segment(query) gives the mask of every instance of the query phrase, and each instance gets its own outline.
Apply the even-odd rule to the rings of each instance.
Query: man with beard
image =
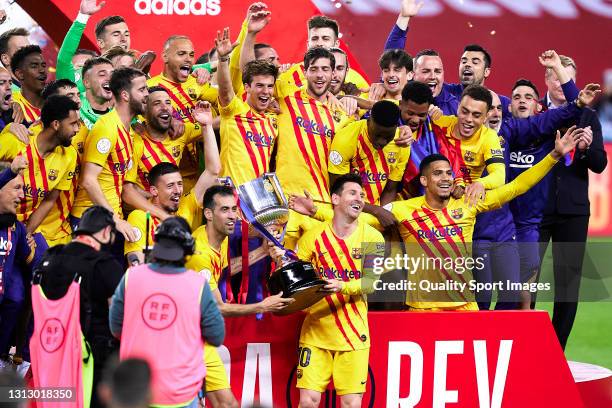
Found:
[[[212,115],[209,107],[199,107],[191,112],[204,129],[205,169],[200,176],[193,189],[184,194],[183,180],[178,168],[177,164],[160,160],[151,168],[147,170],[147,191],[151,196],[151,204],[167,214],[178,215],[185,219],[193,230],[202,224],[202,201],[205,191],[212,185],[217,183],[217,178],[221,169],[217,144],[212,127]],[[124,248],[129,263],[142,263],[144,259],[144,254],[148,249],[147,242],[152,245],[155,228],[161,222],[160,218],[154,215],[148,215],[146,211],[137,208],[129,214],[127,220],[133,228],[136,238],[135,242],[126,242]],[[135,182],[136,172],[130,171],[126,181]],[[146,157],[145,153],[134,153],[141,157]],[[141,167],[137,159],[135,166]]]
[[[77,133],[72,139],[71,144],[77,153],[75,166],[71,180],[72,187],[61,192],[55,205],[51,207],[50,211],[41,226],[41,230],[50,247],[59,244],[69,242],[71,231],[69,220],[69,215],[78,185],[78,176],[83,143],[89,131],[79,119],[79,129]],[[76,85],[72,82],[65,79],[51,82],[43,89],[42,96],[46,102],[52,95],[60,95],[67,96],[80,107],[80,101]],[[29,143],[23,143],[22,139],[15,133],[10,131],[4,135],[5,141],[0,147],[0,160],[12,161]],[[43,128],[37,125],[31,128],[32,137],[40,133]]]
[[[497,208],[529,190],[553,168],[557,161],[574,148],[580,137],[580,133],[572,129],[562,137],[557,133],[554,150],[538,163],[512,182],[488,191],[486,197],[471,206],[462,199],[454,199],[451,195],[453,183],[452,169],[447,158],[439,154],[428,156],[421,162],[420,181],[425,189],[425,195],[407,200],[394,202],[385,207],[399,219],[400,233],[408,251],[413,257],[416,253],[427,259],[434,258],[446,260],[441,263],[424,262],[420,268],[408,274],[410,280],[420,287],[420,282],[426,281],[433,284],[449,281],[459,284],[469,282],[472,269],[479,269],[482,265],[472,255],[470,246],[476,214]],[[474,295],[468,287],[456,285],[456,290],[433,291],[429,294],[422,290],[408,291],[406,303],[413,311],[438,310],[477,310],[478,306],[474,301]],[[470,258],[474,267],[467,267]]]
[[[21,91],[13,94],[14,101],[21,107],[26,123],[31,124],[40,118],[40,109],[43,103],[42,95],[41,94],[47,79],[47,65],[43,58],[41,48],[36,45],[28,45],[18,50],[11,59],[11,69],[14,75],[21,84]]]
[[[228,246],[229,238],[233,233],[237,218],[237,205],[232,187],[216,185],[208,188],[204,196],[204,215],[207,223],[194,231],[193,236],[195,242],[195,253],[187,262],[186,267],[206,276],[212,293],[223,316],[238,316],[270,312],[277,312],[294,300],[290,298],[282,298],[282,293],[268,297],[256,303],[248,304],[227,303],[226,283],[229,276],[222,276],[223,271],[228,269]],[[218,352],[214,346],[206,344],[204,349],[207,372],[206,377],[206,397],[213,407],[239,407],[231,390],[225,369]]]
[[[330,294],[309,308],[301,329],[298,352],[297,387],[300,391],[300,407],[309,408],[318,407],[323,393],[331,379],[344,407],[360,407],[367,381],[370,340],[367,316],[367,300],[365,295],[374,291],[374,283],[377,279],[368,265],[375,263],[376,259],[385,255],[385,240],[379,232],[359,218],[364,206],[364,196],[361,177],[350,172],[337,178],[331,188],[331,198],[333,206],[333,218],[318,225],[304,234],[298,242],[297,257],[312,264],[327,283],[322,289]],[[274,247],[271,251],[277,260],[283,252]]]
[[[105,58],[101,57],[97,57],[89,60],[85,63],[82,69],[82,79],[85,90],[85,94],[81,96],[81,107],[80,111],[81,117],[88,128],[91,129],[100,117],[110,111],[113,105],[113,95],[110,86],[110,81],[112,73],[114,69],[111,62]]]
[[[202,139],[204,129],[211,113],[209,104],[200,103],[190,112],[196,123],[186,123],[183,134],[175,138],[171,138],[169,133],[171,128],[172,114],[173,110],[171,99],[166,89],[156,86],[149,89],[149,94],[146,105],[144,129],[140,134],[134,134],[134,152],[137,165],[137,178],[135,182],[138,186],[146,191],[150,187],[147,178],[148,172],[156,165],[163,161],[176,165],[180,163],[185,145]]]
[[[322,47],[327,49],[340,46],[338,22],[328,17],[319,15],[311,17],[308,21],[308,30],[307,51],[317,47]],[[295,88],[301,88],[307,83],[305,63],[294,64],[294,65],[279,76],[279,80],[286,84]],[[357,72],[350,68],[347,73],[346,82],[355,84],[358,89],[367,89],[369,85],[365,79]]]
[[[195,56],[193,44],[189,37],[180,35],[175,35],[168,38],[164,44],[162,58],[164,63],[163,72],[147,81],[148,86],[160,86],[165,89],[171,97],[175,118],[185,123],[189,122],[196,123],[190,112],[198,101],[207,101],[212,104],[216,103],[218,96],[217,90],[208,83],[201,85],[191,74],[191,70],[194,64]],[[195,144],[188,144],[180,166],[186,188],[193,187],[198,177],[198,154]]]
[[[129,241],[135,241],[133,229],[128,222],[123,219],[122,200],[136,208],[147,210],[159,217],[166,217],[165,212],[150,204],[135,188],[133,184],[125,182],[129,169],[134,169],[133,140],[129,131],[131,121],[138,115],[144,113],[148,94],[144,72],[131,68],[121,68],[113,72],[110,81],[110,87],[116,102],[115,108],[106,114],[102,115],[91,130],[85,142],[80,179],[80,185],[71,214],[73,218],[73,228],[77,225],[82,213],[93,204],[104,206],[113,212],[117,229],[121,234],[115,242],[114,255],[123,263],[123,237]]]
[[[76,152],[71,145],[72,139],[79,131],[80,123],[78,115],[78,105],[68,97],[58,95],[49,98],[45,103],[41,112],[42,129],[19,154],[29,162],[29,170],[24,176],[24,197],[17,213],[18,219],[26,224],[27,233],[42,232],[45,238],[54,239],[55,231],[48,230],[44,226],[49,226],[53,220],[46,220],[50,211],[55,204],[61,191],[71,190],[76,164]],[[20,143],[14,138],[15,143]]]

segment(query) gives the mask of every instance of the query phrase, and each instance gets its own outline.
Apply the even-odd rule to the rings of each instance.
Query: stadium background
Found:
[[[445,62],[447,82],[457,82],[457,64],[463,45],[477,41],[493,54],[493,72],[486,85],[507,96],[513,82],[520,77],[529,78],[537,84],[542,95],[545,91],[542,70],[537,61],[537,56],[546,49],[554,49],[563,54],[573,56],[578,66],[578,86],[590,82],[604,82],[605,69],[612,69],[612,49],[608,46],[612,34],[612,4],[605,0],[427,0],[420,16],[411,21],[407,49],[412,54],[423,48],[436,48]],[[278,50],[282,62],[300,61],[306,41],[305,21],[311,15],[322,12],[339,20],[344,48],[350,47],[352,65],[374,81],[378,74],[376,59],[397,16],[399,1],[373,0],[334,1],[330,0],[292,0],[289,13],[286,0],[268,0],[267,4],[273,13],[272,23],[261,37],[262,41],[270,42]],[[186,34],[195,39],[196,54],[200,55],[212,47],[214,33],[228,24],[236,36],[249,0],[108,0],[101,15],[122,14],[131,28],[132,44],[141,51],[151,49],[160,54],[163,41],[171,34]],[[80,0],[1,0],[0,4],[7,12],[8,18],[0,31],[19,26],[30,27],[32,41],[43,47],[53,75],[57,49],[77,12]],[[567,358],[612,367],[612,345],[609,340],[612,327],[610,303],[583,302],[567,350]],[[609,168],[601,175],[591,174],[591,206],[590,241],[595,242],[612,242],[612,179]],[[81,47],[95,49],[93,31],[97,15],[88,26]],[[612,133],[605,148],[612,163]],[[151,72],[160,70],[159,57]],[[605,281],[605,286],[612,292],[612,282]],[[539,307],[551,309],[549,304],[540,303]],[[189,14],[176,15],[177,10]]]

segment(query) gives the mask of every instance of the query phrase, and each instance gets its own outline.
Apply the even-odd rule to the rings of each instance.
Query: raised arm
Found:
[[[201,204],[205,192],[209,187],[217,183],[217,179],[221,171],[221,164],[218,147],[212,125],[212,113],[210,104],[205,102],[200,102],[192,112],[192,117],[202,125],[204,151],[205,169],[199,177],[193,190],[197,202]]]
[[[574,100],[578,97],[579,91],[574,81],[563,65],[559,56],[555,50],[548,50],[540,55],[539,60],[544,67],[553,71],[557,77],[560,83],[567,102],[570,102]]]
[[[399,14],[395,24],[390,32],[384,47],[384,51],[391,49],[404,49],[406,42],[409,23],[410,19],[418,14],[419,10],[423,7],[424,3],[413,0],[402,0],[401,3],[400,14]]]
[[[247,31],[243,42],[241,42],[241,47],[239,63],[240,69],[242,72],[247,62],[255,60],[254,46],[256,42],[256,35],[269,23],[271,14],[266,5],[262,3],[254,3],[249,6],[245,23],[243,26],[243,31]]]
[[[215,40],[215,44],[219,58],[218,61],[217,76],[217,80],[219,88],[219,103],[221,107],[227,107],[235,95],[230,75],[229,64],[230,54],[233,48],[230,38],[229,28],[225,27],[222,33],[218,31],[217,36]]]

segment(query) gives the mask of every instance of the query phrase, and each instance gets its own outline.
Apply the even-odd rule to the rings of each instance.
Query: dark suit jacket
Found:
[[[543,214],[547,215],[557,214],[566,215],[590,215],[590,205],[588,194],[589,177],[588,170],[598,173],[603,172],[607,165],[607,155],[604,149],[601,125],[595,112],[589,108],[585,108],[577,124],[579,128],[590,126],[593,132],[593,139],[589,148],[583,151],[576,150],[572,164],[568,167],[561,161],[551,171],[549,186],[548,203]]]

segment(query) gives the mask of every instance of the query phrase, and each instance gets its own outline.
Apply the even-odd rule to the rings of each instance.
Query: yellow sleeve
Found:
[[[409,145],[408,147],[404,147],[400,148],[397,160],[391,167],[389,176],[389,180],[399,182],[401,182],[409,159],[411,150]]]
[[[440,127],[444,128],[449,127],[457,123],[457,117],[455,116],[448,115],[444,115],[432,122]]]
[[[218,89],[210,85],[210,83],[207,83],[200,87],[200,93],[198,99],[204,101],[208,101],[212,105],[216,105],[216,104],[218,97]]]
[[[518,196],[523,194],[538,183],[558,162],[549,154],[534,166],[522,173],[513,181],[498,188],[488,191],[484,200],[478,202],[476,206],[477,212],[483,212],[498,208]]]
[[[85,146],[83,156],[83,162],[87,162],[97,164],[104,167],[111,150],[115,148],[117,136],[117,130],[111,131],[105,126],[105,121],[102,120],[97,122],[92,128],[85,142]]]
[[[279,75],[279,76],[275,82],[274,92],[274,96],[277,100],[282,99],[287,96],[293,91],[294,92],[299,89],[289,78],[290,78],[289,72],[294,71],[290,69],[287,71]]]
[[[75,176],[77,153],[74,147],[70,146],[64,149],[65,153],[65,159],[64,174],[63,174],[60,182],[56,185],[55,189],[65,191],[72,189],[72,180]]]
[[[313,260],[315,251],[314,243],[316,234],[316,232],[320,230],[318,227],[317,229],[308,231],[298,240],[297,245],[297,255],[299,259],[308,262]]]
[[[380,277],[373,272],[374,259],[385,257],[385,240],[381,233],[366,225],[366,231],[363,243],[364,255],[361,268],[362,278],[358,280],[352,280],[345,282],[341,290],[342,294],[351,296],[371,293],[375,290],[374,283]]]
[[[485,164],[488,175],[475,181],[481,182],[487,190],[499,187],[505,183],[506,175],[506,171],[505,164],[499,138],[495,132],[489,129],[486,129],[485,133],[480,136],[485,138],[483,145]]]
[[[350,163],[356,153],[356,148],[357,140],[361,126],[358,124],[354,124],[343,128],[336,132],[332,140],[328,161],[328,173],[343,175],[350,171]]]
[[[12,161],[27,145],[22,142],[12,133],[6,130],[9,127],[7,126],[4,131],[0,135],[0,161]]]
[[[126,240],[124,244],[124,254],[127,254],[131,252],[143,252],[145,248],[146,244],[146,213],[141,210],[134,210],[127,216],[127,221],[132,227],[136,237],[137,238],[135,242],[130,242]],[[153,246],[153,242],[149,241],[149,246]]]
[[[363,89],[368,89],[369,87],[369,83],[363,77],[363,76],[356,71],[350,68],[349,69],[349,70],[346,77],[345,82],[355,84],[358,88]]]
[[[131,132],[133,139],[133,145],[132,166],[128,170],[125,177],[125,181],[135,184],[140,185],[138,178],[138,170],[141,163],[141,159],[144,152],[144,144],[141,136],[134,132]]]
[[[238,46],[233,50],[230,56],[229,68],[230,72],[230,77],[233,89],[236,95],[241,95],[244,89],[244,85],[242,79],[242,72],[240,66],[240,61],[242,48],[242,44],[244,43],[248,30],[248,21],[245,20],[241,26],[241,30],[237,39]]]
[[[202,135],[202,129],[201,124],[197,123],[185,122],[185,129],[183,137],[186,144],[191,144],[189,143],[195,142],[201,139]]]
[[[319,221],[323,222],[331,220],[333,217],[334,211],[333,213],[333,208],[327,206],[323,207],[324,206],[318,206],[316,211],[314,215],[311,217]]]
[[[214,268],[209,252],[206,247],[208,245],[207,241],[198,238],[203,234],[207,234],[204,227],[199,227],[193,234],[196,244],[196,253],[189,258],[185,267],[205,276],[210,284],[211,291],[218,288],[218,282],[214,272]]]
[[[242,104],[241,100],[236,93],[228,105],[224,107],[219,102],[219,112],[222,119],[227,119],[231,118],[236,115]]]
[[[194,221],[199,214],[201,214],[202,204],[197,202],[193,190],[185,194],[184,194],[179,203],[179,206],[176,215],[184,218],[189,224],[193,230],[194,225]]]

